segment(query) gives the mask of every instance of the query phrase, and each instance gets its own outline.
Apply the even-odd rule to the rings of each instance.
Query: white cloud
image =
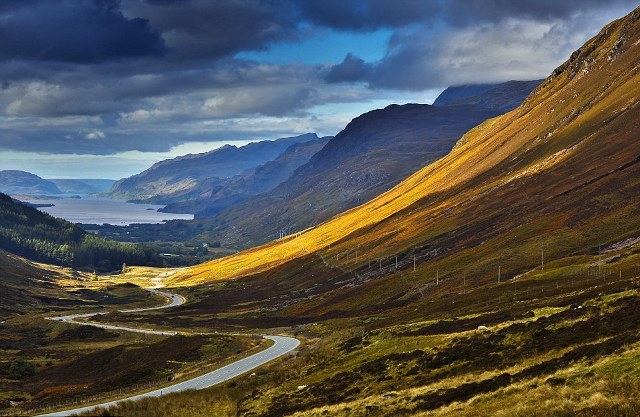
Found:
[[[89,132],[84,135],[85,138],[91,140],[106,139],[107,135],[102,131],[96,130]]]

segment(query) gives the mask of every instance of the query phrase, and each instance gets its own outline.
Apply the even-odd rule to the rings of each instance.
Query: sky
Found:
[[[310,132],[333,136],[358,114],[393,103],[431,103],[446,86],[544,78],[607,23],[628,13],[638,4],[628,0],[242,0],[0,0],[0,169],[24,169],[46,178],[121,178],[140,172],[161,159],[211,150],[228,143],[240,146],[253,141],[279,138]]]

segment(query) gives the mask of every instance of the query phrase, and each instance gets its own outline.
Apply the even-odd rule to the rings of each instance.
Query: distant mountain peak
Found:
[[[506,112],[512,110],[522,103],[533,90],[542,83],[542,79],[537,80],[525,81],[517,81],[513,80],[502,83],[492,84],[471,84],[449,87],[442,92],[436,99],[432,105],[436,106],[471,105],[477,105],[498,110],[502,112]]]
[[[0,172],[0,191],[9,194],[40,194],[44,195],[61,194],[61,192],[54,183],[29,172],[17,170],[5,170]]]
[[[466,84],[455,86],[449,86],[436,98],[433,104],[435,106],[447,105],[459,100],[480,95],[493,88],[499,84],[497,82],[492,84]]]
[[[308,133],[300,135],[272,140],[256,141],[239,147],[231,144],[227,144],[214,150],[197,154],[191,154],[161,161],[156,163],[141,173],[117,181],[112,187],[109,193],[111,197],[132,200],[151,200],[160,203],[179,201],[181,196],[196,190],[203,180],[230,178],[252,169],[276,158],[292,144],[306,142],[318,139],[316,133]]]

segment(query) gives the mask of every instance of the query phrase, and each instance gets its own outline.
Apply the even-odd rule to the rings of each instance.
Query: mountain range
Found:
[[[15,170],[4,170],[0,172],[0,191],[9,194],[31,194],[50,195],[61,194],[61,191],[53,182],[45,180],[34,174],[23,171]]]
[[[239,147],[232,145],[226,145],[218,149],[204,153],[187,155],[168,160],[160,161],[141,173],[118,181],[113,185],[108,194],[111,198],[124,199],[130,201],[164,204],[209,196],[215,193],[214,189],[218,187],[224,187],[225,180],[238,175],[248,175],[259,166],[273,160],[283,153],[289,146],[319,139],[313,132],[299,136],[255,142]]]
[[[281,154],[276,158],[245,173],[239,174],[229,178],[223,178],[213,177],[202,180],[192,192],[181,197],[196,197],[188,200],[169,204],[159,211],[179,213],[198,213],[209,216],[235,205],[256,195],[269,191],[290,177],[297,168],[305,163],[327,143],[330,137],[325,137],[291,145]]]
[[[197,218],[218,214],[210,221],[216,231],[202,236],[203,240],[222,240],[225,244],[246,247],[262,243],[283,232],[288,233],[305,229],[326,220],[339,213],[362,204],[392,187],[415,171],[447,154],[462,135],[471,128],[516,106],[538,85],[540,81],[513,82],[482,86],[480,93],[469,87],[452,87],[444,91],[438,105],[417,104],[393,105],[363,114],[352,121],[305,164],[296,169],[290,177],[272,190],[254,197],[221,212],[204,210],[195,213]]]
[[[197,299],[175,312],[169,312],[155,322],[229,330],[279,328],[305,341],[298,357],[280,365],[263,385],[252,380],[233,384],[245,393],[235,404],[240,414],[264,417],[294,416],[554,415],[593,416],[637,415],[639,320],[638,263],[640,259],[640,150],[637,133],[640,128],[640,7],[626,17],[609,24],[558,67],[513,111],[486,121],[466,132],[447,155],[417,171],[388,191],[321,224],[231,256],[184,270],[168,278],[168,286],[182,287]]]
[[[22,195],[55,196],[64,194],[73,195],[85,195],[102,193],[108,190],[115,181],[107,179],[44,179],[34,174],[25,171],[15,170],[2,170],[0,173],[0,192],[13,195]]]

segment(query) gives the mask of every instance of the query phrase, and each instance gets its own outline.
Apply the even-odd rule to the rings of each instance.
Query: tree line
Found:
[[[134,244],[118,242],[91,234],[74,224],[65,220],[57,218],[14,200],[5,194],[0,193],[0,248],[36,261],[51,263],[64,266],[83,267],[91,266],[103,271],[108,271],[120,268],[123,263],[134,265],[145,265],[148,260],[148,254],[141,248]]]

